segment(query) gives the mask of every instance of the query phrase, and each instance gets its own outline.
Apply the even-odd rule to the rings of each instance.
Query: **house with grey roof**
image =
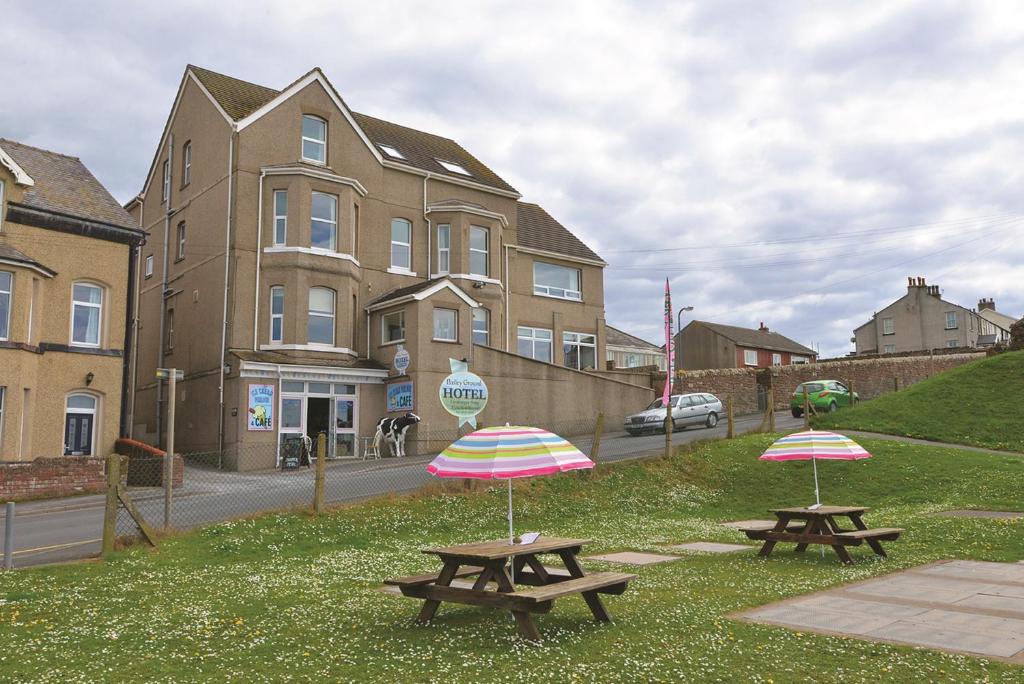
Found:
[[[628,368],[636,368],[655,367],[659,370],[665,372],[667,365],[666,355],[663,348],[631,334],[606,324],[605,329],[606,364],[608,370]]]
[[[686,370],[721,368],[761,368],[794,364],[814,363],[817,359],[817,352],[777,332],[771,330],[762,322],[758,329],[753,329],[703,321],[693,320],[677,334],[675,340],[677,367]]]

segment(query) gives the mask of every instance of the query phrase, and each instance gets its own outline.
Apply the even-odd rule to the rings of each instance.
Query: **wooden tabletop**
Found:
[[[531,544],[518,544],[510,545],[508,539],[473,543],[446,547],[438,547],[423,549],[423,553],[444,556],[460,557],[468,559],[494,560],[528,554],[551,553],[588,544],[592,540],[586,539],[575,539],[541,536]]]
[[[812,509],[805,507],[798,507],[778,509],[772,509],[771,512],[777,515],[782,514],[821,515],[845,515],[853,513],[862,513],[870,509],[866,507],[840,506],[827,506],[823,505],[816,509]]]

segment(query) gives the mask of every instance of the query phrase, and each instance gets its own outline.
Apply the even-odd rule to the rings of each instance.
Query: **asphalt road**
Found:
[[[313,497],[313,472],[306,469],[284,472],[233,473],[188,466],[184,487],[174,492],[171,523],[173,528],[186,529],[213,522],[234,519],[261,512],[309,505]],[[15,566],[19,567],[87,558],[99,554],[104,502],[103,496],[85,496],[65,499],[18,504],[15,517]],[[379,461],[332,463],[328,466],[324,497],[328,503],[342,503],[384,494],[415,490],[433,479],[424,469],[431,457],[384,459]],[[602,439],[598,462],[603,463],[655,456],[664,452],[664,434],[631,437],[622,431],[607,431]],[[157,529],[163,525],[163,496],[159,490],[133,488],[132,497],[148,523]],[[691,428],[673,434],[673,445],[726,436],[724,423],[713,429]],[[802,420],[781,412],[776,415],[776,430],[787,431],[802,427]],[[761,415],[737,418],[736,433],[753,430],[761,423]],[[586,453],[590,452],[592,437],[588,435],[569,440]],[[127,515],[123,511],[119,520],[119,534],[129,530]],[[0,507],[0,530],[6,521]]]

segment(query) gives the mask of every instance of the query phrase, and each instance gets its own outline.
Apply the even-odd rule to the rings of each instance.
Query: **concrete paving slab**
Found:
[[[725,553],[732,553],[754,549],[754,546],[742,544],[719,543],[713,542],[692,542],[672,546],[669,548],[687,551],[718,554]]]
[[[1008,637],[996,637],[992,635],[963,630],[955,630],[907,621],[901,621],[872,630],[867,636],[947,650],[965,651],[981,655],[1010,658],[1024,650],[1024,639]]]
[[[977,609],[994,611],[1024,617],[1024,598],[1018,598],[995,595],[984,593],[967,597],[954,603],[959,607],[967,607]]]
[[[974,613],[936,609],[925,611],[916,616],[910,617],[909,621],[924,624],[932,624],[940,627],[961,630],[973,631],[1001,636],[1005,635],[1017,638],[1024,638],[1024,619],[1019,619],[981,615]]]
[[[829,593],[814,596],[793,603],[792,605],[816,609],[822,609],[848,613],[855,613],[872,616],[898,618],[908,618],[928,612],[927,608],[850,598]]]
[[[679,560],[681,556],[673,556],[639,552],[631,552],[627,551],[614,553],[590,556],[586,557],[587,559],[642,566]]]
[[[959,588],[944,588],[917,581],[908,582],[897,579],[887,579],[869,582],[848,588],[846,593],[852,593],[878,597],[885,597],[917,601],[952,604],[976,595],[979,591],[979,587],[966,586]]]
[[[800,628],[813,629],[857,635],[863,635],[896,622],[898,618],[877,616],[873,617],[855,613],[847,613],[816,609],[809,610],[801,606],[783,606],[776,609],[765,610],[751,615],[756,620]]]
[[[925,568],[915,571],[922,574],[964,579],[1016,583],[1024,584],[1024,568],[1014,564],[968,561],[956,561],[948,563]]]
[[[1019,519],[1024,518],[1024,512],[1002,511],[970,510],[964,509],[962,510],[955,510],[943,511],[935,514],[936,516],[945,517],[956,517],[977,518],[998,520],[1007,519]]]

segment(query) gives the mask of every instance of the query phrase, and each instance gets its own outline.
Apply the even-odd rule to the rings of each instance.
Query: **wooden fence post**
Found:
[[[733,439],[735,435],[734,406],[732,394],[727,396],[727,439]]]
[[[594,436],[590,453],[590,460],[596,463],[599,455],[600,447],[604,424],[604,416],[603,412],[599,412],[596,423]]]
[[[121,456],[117,454],[108,454],[106,461],[107,486],[104,517],[101,551],[105,553],[113,552],[115,546],[117,514],[118,512],[118,488],[120,481],[120,470]]]
[[[321,432],[317,437],[316,450],[316,460],[314,487],[314,493],[313,508],[316,515],[323,513],[326,458],[327,437],[326,433]]]
[[[664,426],[665,438],[665,454],[666,458],[671,457],[672,453],[672,445],[673,423],[671,412],[671,404],[667,408],[666,417]]]
[[[893,380],[893,385],[894,383],[893,391],[898,393],[899,389],[899,377],[894,375]]]

